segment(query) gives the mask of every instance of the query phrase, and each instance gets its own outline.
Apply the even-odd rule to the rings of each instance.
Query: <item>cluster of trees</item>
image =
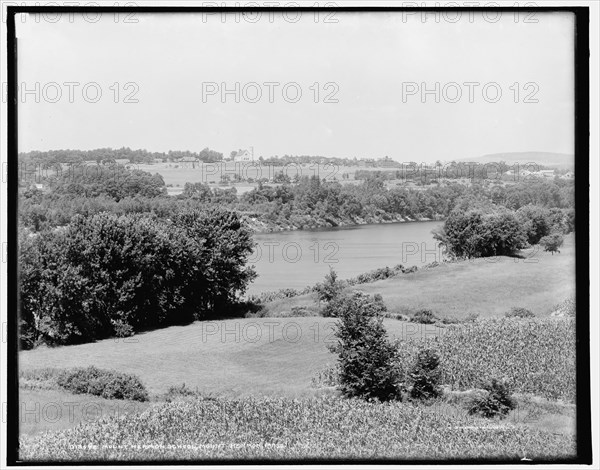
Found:
[[[239,197],[234,189],[212,188],[204,183],[187,183],[182,193],[175,197],[168,197],[162,176],[138,170],[129,170],[119,164],[79,171],[78,169],[46,179],[46,189],[41,191],[32,186],[22,188],[19,213],[22,224],[36,231],[48,226],[65,225],[75,214],[90,215],[104,211],[120,214],[152,212],[164,216],[178,211],[193,208],[202,209],[216,204],[255,218],[271,226],[300,228],[346,225],[364,221],[377,222],[401,218],[418,219],[438,219],[448,217],[454,209],[464,212],[475,209],[504,208],[514,211],[529,205],[555,210],[555,226],[563,211],[574,207],[573,182],[566,180],[521,182],[509,185],[476,182],[470,185],[451,183],[418,189],[397,186],[387,189],[382,178],[368,179],[359,184],[343,185],[338,182],[324,182],[316,176],[296,178],[296,182],[270,186],[262,184]],[[565,223],[573,225],[569,218]]]
[[[253,246],[251,233],[235,212],[213,208],[206,211],[188,210],[162,218],[152,214],[119,215],[106,213],[89,216],[75,215],[68,225],[34,234],[21,231],[19,252],[20,300],[20,338],[22,348],[30,348],[42,342],[50,344],[67,344],[83,342],[114,336],[126,336],[143,330],[190,322],[198,319],[225,316],[256,274],[245,264]]]
[[[562,234],[571,232],[574,228],[574,209],[549,208],[533,205],[527,205],[513,211],[505,207],[494,206],[490,204],[485,208],[473,208],[468,210],[456,209],[451,212],[440,229],[434,232],[434,238],[442,244],[447,253],[458,258],[469,258],[514,255],[518,250],[541,243],[547,251],[556,252],[562,243]]]
[[[158,152],[150,152],[144,149],[139,149],[133,150],[128,147],[123,147],[118,149],[107,148],[103,148],[91,150],[69,150],[33,151],[19,154],[19,159],[20,163],[41,164],[47,166],[51,166],[58,163],[76,164],[88,161],[94,161],[100,164],[115,163],[116,160],[123,159],[128,159],[130,163],[153,163],[158,160],[161,161],[175,161],[181,158],[195,158],[203,162],[210,163],[221,161],[223,160],[223,154],[205,147],[201,152],[180,151]]]

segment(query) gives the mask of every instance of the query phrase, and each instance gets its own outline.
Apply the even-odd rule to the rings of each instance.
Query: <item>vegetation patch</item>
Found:
[[[576,396],[576,357],[575,322],[573,318],[555,319],[497,319],[483,320],[461,325],[449,325],[435,337],[411,338],[397,342],[400,356],[405,361],[414,361],[419,351],[425,348],[435,348],[440,356],[441,383],[449,385],[454,389],[463,390],[481,387],[496,377],[506,377],[508,386],[516,392],[535,395],[550,399],[562,399],[573,403]]]
[[[486,395],[474,397],[469,410],[469,414],[477,414],[487,418],[498,417],[505,417],[510,411],[516,407],[516,401],[512,398],[510,388],[507,383],[493,378],[490,382],[484,385],[484,389],[488,392]]]
[[[511,310],[505,313],[505,317],[510,318],[531,318],[535,317],[535,314],[529,310],[525,308],[519,307],[513,307]]]
[[[338,458],[371,459],[375,458],[410,459],[506,459],[517,463],[524,457],[532,459],[553,459],[574,457],[577,445],[573,436],[519,426],[489,426],[486,419],[466,415],[448,416],[431,407],[403,402],[368,402],[357,399],[343,399],[331,396],[307,399],[273,398],[249,398],[241,400],[207,399],[180,400],[152,407],[140,414],[121,418],[109,417],[71,429],[22,439],[19,458],[28,461],[42,460],[63,461],[81,460],[234,459],[263,458],[271,459]]]
[[[120,399],[140,401],[148,401],[149,397],[147,390],[138,378],[134,375],[121,373],[114,371],[100,369],[93,366],[85,368],[77,368],[63,371],[59,373],[56,379],[57,385],[65,390],[75,394],[89,394],[98,396],[108,399]]]

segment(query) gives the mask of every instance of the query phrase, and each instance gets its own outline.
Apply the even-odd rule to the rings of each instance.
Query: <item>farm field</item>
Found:
[[[503,420],[491,420],[466,414],[463,393],[447,390],[443,398],[430,403],[397,402],[378,404],[342,398],[332,386],[314,386],[315,373],[333,364],[334,356],[326,350],[331,322],[328,318],[249,319],[206,322],[140,334],[125,341],[106,340],[90,344],[20,352],[21,371],[52,367],[67,368],[91,365],[136,374],[151,392],[151,401],[142,403],[123,400],[107,400],[88,395],[76,395],[52,389],[20,389],[22,458],[65,459],[152,459],[263,457],[269,458],[348,457],[360,458],[375,455],[381,458],[503,458],[517,461],[523,458],[567,458],[574,454],[575,406],[563,400],[549,400],[530,394],[515,394],[519,405]],[[547,382],[563,391],[574,359],[574,341],[556,342],[556,335],[568,339],[569,319],[543,320],[533,329],[542,333],[513,358],[503,352],[522,328],[531,328],[529,321],[505,320],[470,331],[467,326],[456,345],[455,362],[468,355],[470,350],[480,358],[482,341],[476,339],[489,328],[498,328],[503,334],[491,336],[487,356],[491,368],[521,367],[524,360],[535,378],[538,368],[551,367]],[[446,328],[388,320],[384,321],[388,332],[411,350],[418,342],[449,338]],[[167,398],[169,387],[183,385],[193,393]],[[186,446],[179,454],[162,445]],[[475,357],[469,362],[474,368],[481,364]],[[254,341],[259,329],[265,337]],[[535,389],[539,382],[530,380]],[[459,373],[465,368],[461,361]]]

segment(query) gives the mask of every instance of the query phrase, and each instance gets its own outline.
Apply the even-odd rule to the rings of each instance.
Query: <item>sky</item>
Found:
[[[232,150],[253,148],[255,156],[320,155],[329,157],[392,158],[398,161],[432,162],[469,158],[492,153],[538,151],[574,154],[574,23],[570,13],[536,13],[534,18],[516,17],[510,12],[484,17],[481,12],[443,17],[397,12],[337,13],[331,18],[303,11],[299,16],[263,12],[261,16],[137,13],[131,18],[106,12],[100,17],[66,14],[59,17],[25,15],[18,19],[19,151],[131,147],[150,151],[187,150],[198,152],[207,146],[228,156]]]

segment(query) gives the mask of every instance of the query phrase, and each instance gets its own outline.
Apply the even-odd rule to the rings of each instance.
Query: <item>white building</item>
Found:
[[[247,150],[242,150],[240,149],[233,158],[234,163],[235,162],[250,162],[254,160],[253,155]]]

